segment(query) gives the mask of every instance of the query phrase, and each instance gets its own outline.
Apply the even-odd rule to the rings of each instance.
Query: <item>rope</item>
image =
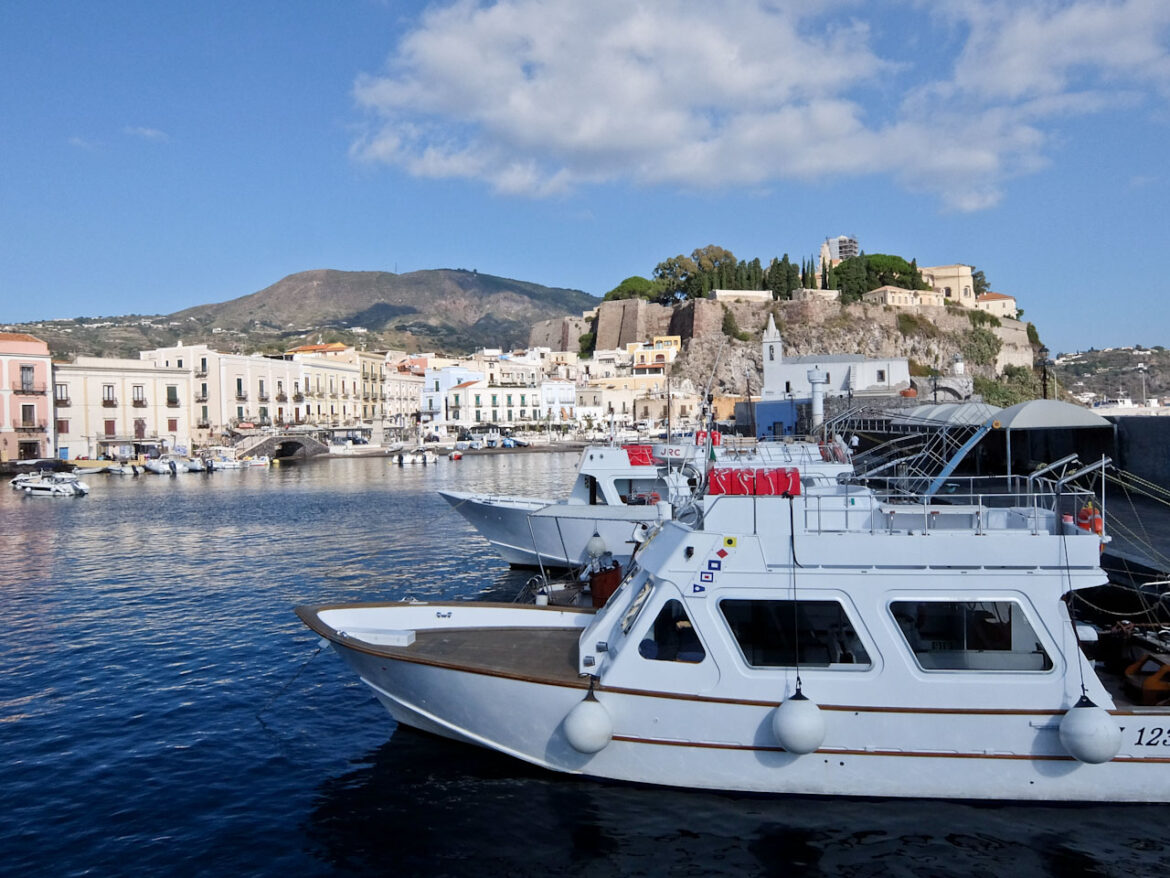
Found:
[[[260,725],[267,731],[272,731],[262,718],[262,714],[280,697],[284,694],[293,683],[297,680],[307,667],[312,660],[323,650],[325,644],[319,644],[314,651],[298,670],[261,708],[256,711],[255,715]]]

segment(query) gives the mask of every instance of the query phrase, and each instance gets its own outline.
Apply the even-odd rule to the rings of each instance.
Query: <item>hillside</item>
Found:
[[[1050,371],[1064,390],[1075,395],[1096,400],[1127,396],[1136,401],[1142,398],[1164,398],[1170,396],[1170,352],[1162,346],[1151,348],[1117,348],[1060,355]]]
[[[586,293],[460,270],[439,269],[400,274],[385,272],[349,272],[323,269],[293,274],[262,290],[222,303],[197,306],[170,315],[91,318],[17,325],[12,328],[46,339],[55,357],[69,359],[77,355],[136,356],[139,350],[177,343],[205,343],[230,352],[279,351],[307,342],[342,340],[372,349],[389,348],[465,353],[484,347],[524,346],[533,322],[582,312],[598,302]]]

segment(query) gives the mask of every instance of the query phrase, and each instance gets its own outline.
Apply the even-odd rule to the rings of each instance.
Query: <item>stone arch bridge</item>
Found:
[[[237,456],[251,456],[255,457],[265,455],[272,459],[306,459],[329,452],[328,446],[310,436],[297,434],[298,435],[279,435],[256,437],[236,445]]]

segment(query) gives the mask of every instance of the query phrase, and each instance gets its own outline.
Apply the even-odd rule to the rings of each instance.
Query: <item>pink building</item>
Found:
[[[28,334],[0,332],[0,461],[49,457],[53,455],[52,436],[51,358],[48,346],[44,341]]]

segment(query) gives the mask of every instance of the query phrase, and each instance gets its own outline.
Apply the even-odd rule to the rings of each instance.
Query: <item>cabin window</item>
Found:
[[[842,604],[834,600],[762,600],[726,599],[719,602],[719,607],[748,665],[752,667],[786,667],[798,665],[817,667],[847,665],[857,668],[871,667],[871,660]]]
[[[675,598],[665,603],[647,634],[639,643],[639,653],[643,658],[659,661],[672,661],[694,663],[701,662],[705,657],[705,651],[681,602]]]
[[[1019,604],[1013,601],[954,602],[950,601],[898,601],[890,604],[890,611],[920,667],[925,670],[1022,671],[1048,671],[1053,665]]]

